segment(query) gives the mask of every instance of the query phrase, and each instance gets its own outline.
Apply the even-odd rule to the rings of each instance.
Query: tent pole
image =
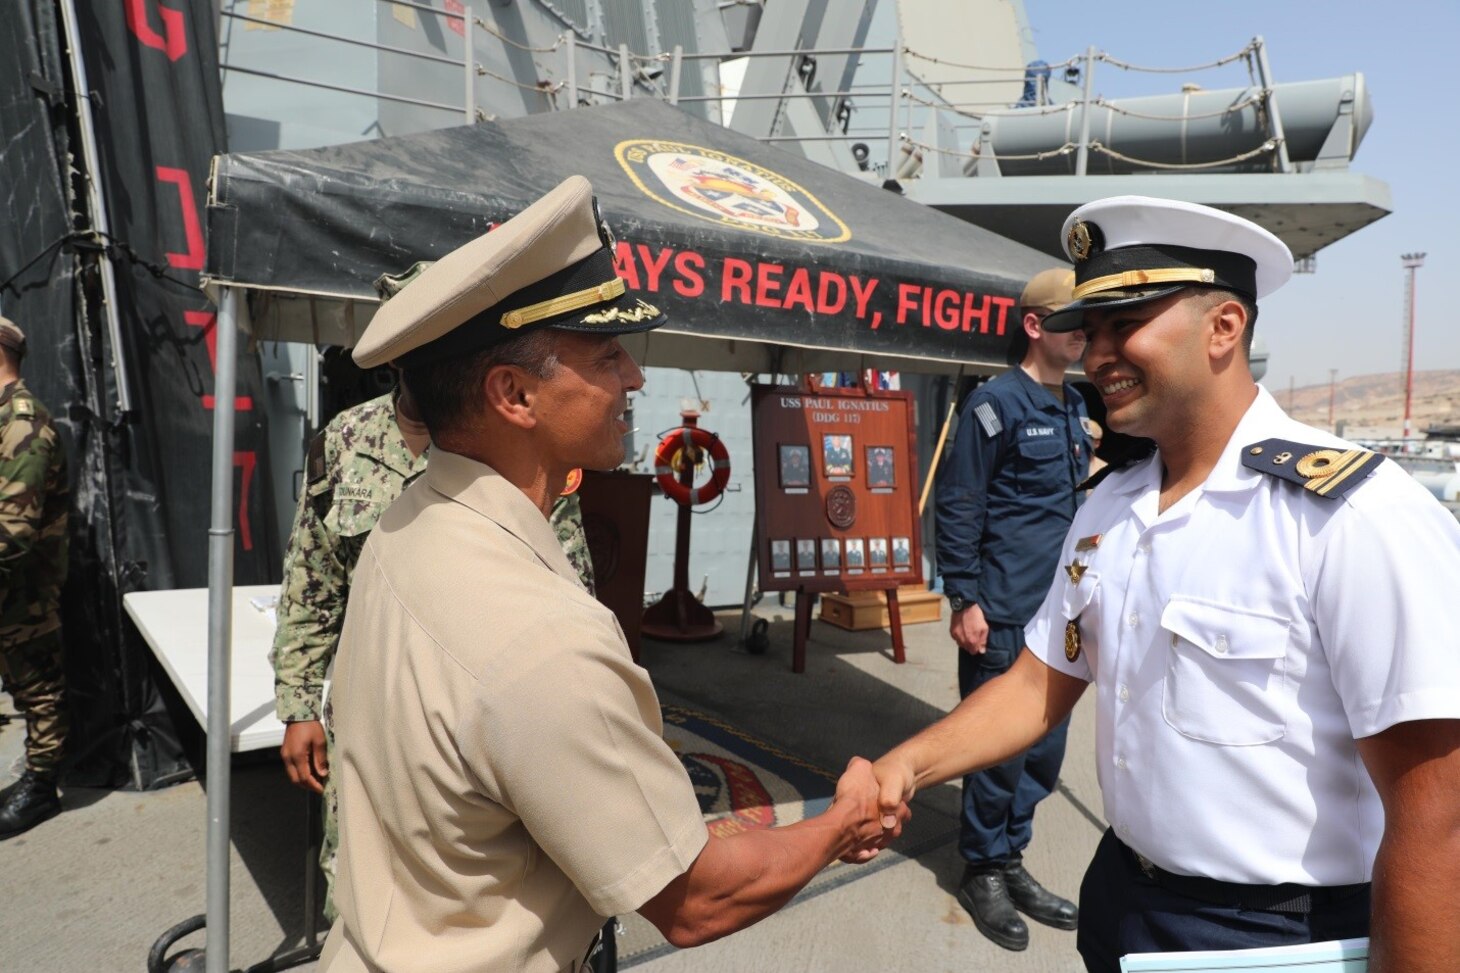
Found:
[[[954,379],[952,393],[946,414],[930,463],[919,502],[918,513],[920,518],[923,514],[942,455],[947,438],[958,404],[957,390],[964,373],[964,366],[960,365],[957,375]]]
[[[81,49],[74,0],[64,0],[60,6],[67,51],[76,87],[76,111],[82,159],[85,172],[86,210],[93,234],[102,247],[98,261],[100,270],[104,310],[119,412],[127,413],[132,411],[125,346],[122,339],[115,272],[111,254],[111,240],[108,213],[103,193],[91,103],[92,94]]]
[[[230,878],[229,874],[231,723],[230,705],[231,623],[233,576],[233,458],[237,356],[237,293],[232,287],[222,287],[216,322],[216,363],[211,502],[209,541],[207,763],[206,914],[207,926],[206,973],[228,973]]]

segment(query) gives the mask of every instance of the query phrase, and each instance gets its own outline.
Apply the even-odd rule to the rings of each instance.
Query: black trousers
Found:
[[[1130,851],[1107,829],[1081,885],[1077,947],[1089,973],[1120,973],[1119,957],[1130,953],[1202,950],[1228,950],[1301,944],[1367,936],[1369,932],[1370,900],[1367,887],[1340,900],[1319,902],[1309,913],[1259,911],[1215,904],[1171,892],[1141,870]]]
[[[959,847],[963,860],[977,869],[1019,860],[1031,840],[1036,806],[1055,790],[1065,754],[1068,718],[1028,749],[1005,762],[964,777]],[[1008,671],[1024,644],[1023,627],[991,624],[986,653],[976,656],[958,649],[960,694],[964,698],[990,680]]]

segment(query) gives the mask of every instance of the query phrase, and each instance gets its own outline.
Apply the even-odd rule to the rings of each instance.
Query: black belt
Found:
[[[1191,898],[1217,905],[1254,911],[1309,914],[1367,891],[1370,883],[1315,887],[1291,883],[1276,885],[1250,885],[1223,881],[1202,877],[1176,874],[1163,869],[1121,842],[1121,847],[1140,871],[1148,878],[1166,890]]]

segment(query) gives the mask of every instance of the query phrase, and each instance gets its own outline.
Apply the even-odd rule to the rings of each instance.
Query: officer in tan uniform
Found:
[[[646,673],[635,664],[613,614],[584,591],[548,524],[547,513],[572,467],[611,469],[622,460],[627,394],[642,385],[642,374],[615,336],[660,325],[660,311],[628,296],[614,269],[611,238],[597,219],[588,181],[574,176],[508,222],[442,259],[377,313],[354,354],[363,367],[397,359],[433,438],[429,468],[378,521],[357,564],[333,685],[341,838],[336,900],[340,915],[326,944],[320,967],[332,973],[395,970],[441,973],[582,970],[603,917],[639,911],[677,946],[703,943],[753,923],[781,906],[834,859],[865,860],[899,830],[906,808],[880,816],[869,764],[853,759],[826,814],[785,828],[711,838],[685,770],[663,739],[658,700]]]
[[[20,366],[26,351],[26,339],[18,325],[0,317],[0,681],[26,720],[26,769],[18,780],[0,791],[0,841],[23,833],[61,812],[55,779],[69,722],[65,708],[59,599],[67,562],[68,485],[65,455],[50,414],[20,378]]]

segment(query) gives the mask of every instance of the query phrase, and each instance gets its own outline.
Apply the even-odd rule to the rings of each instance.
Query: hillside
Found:
[[[1404,374],[1395,372],[1340,378],[1333,390],[1335,421],[1341,424],[1346,437],[1397,437],[1402,433],[1404,402]],[[1460,370],[1433,370],[1415,372],[1412,406],[1412,426],[1417,435],[1430,425],[1460,425]],[[1321,428],[1328,426],[1330,388],[1327,384],[1293,388],[1276,385],[1270,375],[1264,383],[1284,408],[1301,421]]]

